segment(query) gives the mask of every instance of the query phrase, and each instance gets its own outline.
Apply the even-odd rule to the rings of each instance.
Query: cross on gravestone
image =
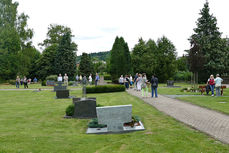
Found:
[[[98,121],[99,124],[103,124],[107,125],[107,128],[108,132],[120,132],[124,131],[123,124],[129,122],[131,122],[132,118],[132,105],[121,105],[119,106],[115,106],[97,107],[96,109]]]
[[[85,75],[82,80],[82,86],[83,84],[82,93],[82,98],[86,98],[86,91],[87,79]]]

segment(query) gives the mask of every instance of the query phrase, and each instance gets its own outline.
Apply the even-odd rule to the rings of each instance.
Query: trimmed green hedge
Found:
[[[104,75],[104,80],[111,80],[111,76],[109,75]]]
[[[50,80],[57,81],[57,77],[59,76],[55,75],[49,75],[51,76],[47,76],[46,79],[46,80]]]
[[[97,86],[92,86],[86,87],[86,92],[89,93],[100,93],[115,92],[120,92],[125,91],[125,86],[123,85],[99,85]]]
[[[73,116],[74,112],[74,104],[69,105],[66,109],[66,115],[69,116]]]

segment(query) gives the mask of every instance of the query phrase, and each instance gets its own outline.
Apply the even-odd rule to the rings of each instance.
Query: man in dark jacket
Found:
[[[155,93],[155,97],[157,98],[158,97],[157,94],[158,80],[158,78],[153,75],[152,74],[151,83],[152,97],[153,99],[154,95],[154,91]]]

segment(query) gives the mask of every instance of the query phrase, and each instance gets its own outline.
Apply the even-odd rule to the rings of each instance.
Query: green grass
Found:
[[[121,152],[128,153],[137,153],[141,152],[146,153],[154,152],[163,153],[177,152],[188,153],[197,153],[204,152],[213,153],[218,152],[223,153],[227,153],[229,149],[229,145],[223,144],[219,141],[215,140],[204,134],[190,128],[158,111],[141,100],[126,93],[127,92],[99,94],[90,94],[89,97],[95,96],[97,99],[97,103],[104,105],[118,105],[133,104],[133,114],[140,116],[145,126],[146,130],[132,133],[120,134],[89,135],[85,134],[89,120],[69,119],[64,119],[65,111],[66,107],[73,102],[71,99],[54,99],[55,93],[50,91],[33,92],[31,91],[0,91],[0,152],[2,153],[18,152],[22,153],[33,152],[37,153],[40,152],[55,152],[64,152],[68,153],[72,152],[83,153],[94,153],[92,152],[103,153]],[[77,97],[81,96],[81,91],[73,91],[69,94]]]
[[[208,108],[214,110],[225,113],[229,115],[229,97],[218,97],[204,96],[192,97],[194,96],[190,97],[182,97],[176,98],[181,100],[184,101],[189,102],[193,104]],[[220,102],[227,102],[225,103],[218,103]]]

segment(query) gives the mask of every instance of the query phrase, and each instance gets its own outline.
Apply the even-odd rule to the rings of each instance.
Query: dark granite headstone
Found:
[[[58,85],[54,86],[54,91],[61,90],[67,90],[67,86],[62,86],[63,82],[57,82],[56,84]]]
[[[56,90],[56,98],[69,98],[69,90]]]
[[[85,99],[83,98],[79,100],[80,99],[74,98],[73,101],[75,106],[74,113],[73,117],[76,118],[95,118],[97,117],[96,110],[96,100],[94,99],[87,99],[89,98]]]
[[[169,87],[173,87],[174,85],[174,81],[172,80],[167,80],[167,86]]]

